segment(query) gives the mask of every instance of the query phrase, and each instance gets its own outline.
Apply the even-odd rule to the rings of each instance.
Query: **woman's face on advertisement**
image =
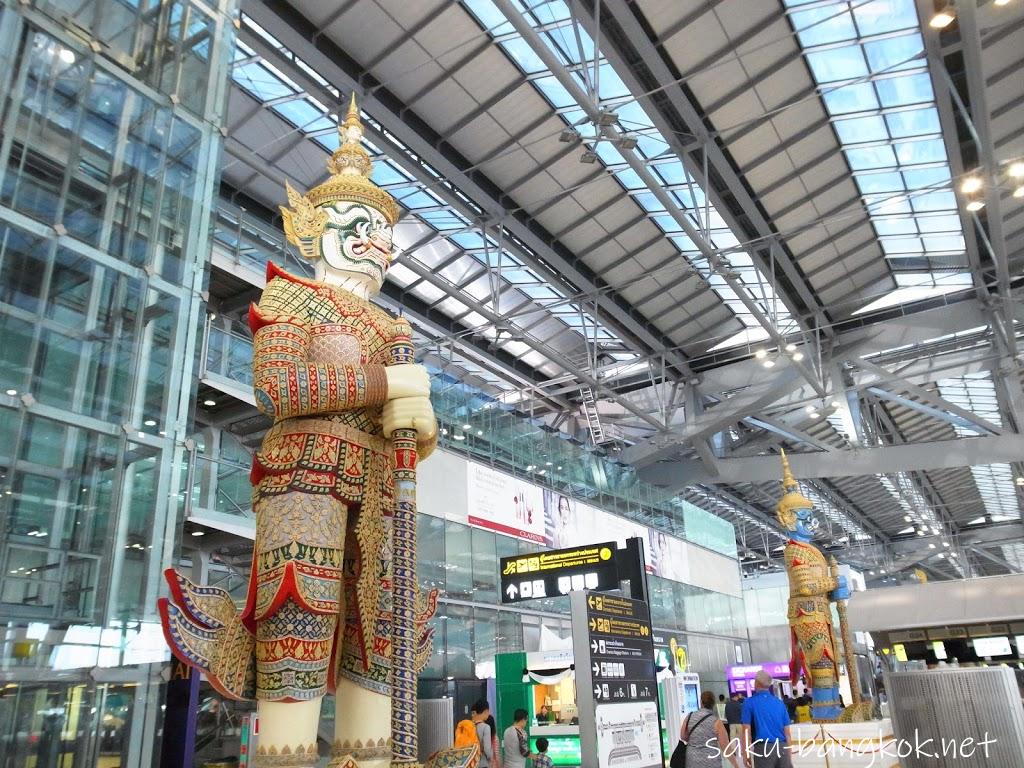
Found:
[[[568,499],[563,496],[559,496],[558,505],[559,518],[563,523],[567,523],[571,514],[570,505]]]

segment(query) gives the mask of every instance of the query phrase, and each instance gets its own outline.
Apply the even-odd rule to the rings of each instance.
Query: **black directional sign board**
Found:
[[[615,554],[617,546],[615,542],[604,543],[502,558],[500,564],[502,603],[515,603],[527,600],[555,597],[583,590],[610,590],[619,588],[619,578]]]
[[[655,676],[654,648],[648,605],[643,602],[613,595],[588,594],[586,598],[586,615],[590,655],[591,689],[595,701],[657,701],[657,686]]]

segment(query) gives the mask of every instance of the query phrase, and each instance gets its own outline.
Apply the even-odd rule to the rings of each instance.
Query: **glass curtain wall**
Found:
[[[173,562],[184,498],[184,440],[189,432],[194,374],[203,310],[202,294],[211,238],[209,202],[215,194],[229,59],[234,33],[234,0],[22,2],[0,1],[0,348],[0,670],[0,763],[6,768],[29,766],[149,766],[157,760],[162,698],[160,675],[166,653],[154,611],[163,569]]]

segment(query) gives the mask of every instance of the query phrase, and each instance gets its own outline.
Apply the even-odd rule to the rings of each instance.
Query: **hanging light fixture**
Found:
[[[935,29],[944,29],[950,25],[955,19],[955,10],[952,3],[948,2],[943,2],[929,21],[929,26]]]

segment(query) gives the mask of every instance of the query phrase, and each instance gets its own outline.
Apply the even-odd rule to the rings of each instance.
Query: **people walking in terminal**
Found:
[[[766,671],[760,670],[755,677],[755,693],[743,704],[742,721],[744,728],[744,747],[743,752],[748,768],[793,768],[788,749],[790,720],[785,704],[771,693],[772,678]]]
[[[494,757],[492,730],[488,724],[488,719],[490,715],[490,707],[486,700],[481,699],[474,704],[472,710],[472,719],[475,725],[476,734],[480,745],[481,753],[478,768],[491,768],[493,764],[493,755]]]
[[[503,735],[504,760],[506,768],[525,768],[526,759],[534,757],[529,748],[527,735],[525,730],[529,713],[524,709],[516,709],[513,716],[514,720],[513,724],[506,729]]]
[[[687,743],[685,768],[721,768],[723,754],[734,768],[740,768],[736,756],[737,751],[736,747],[729,748],[729,740],[724,723],[718,717],[715,710],[716,703],[714,693],[710,691],[704,691],[701,696],[699,709],[689,713],[681,726],[680,739]]]
[[[730,739],[741,745],[743,729],[742,720],[742,706],[743,698],[741,693],[734,691],[725,706],[725,720],[727,724]]]
[[[497,728],[495,719],[493,714],[488,714],[486,721],[488,726],[492,750],[492,756],[490,760],[491,768],[501,768],[500,751],[497,736]]]
[[[715,708],[716,709],[716,713],[719,719],[724,721],[726,718],[726,698],[724,694],[719,694],[718,701]]]

